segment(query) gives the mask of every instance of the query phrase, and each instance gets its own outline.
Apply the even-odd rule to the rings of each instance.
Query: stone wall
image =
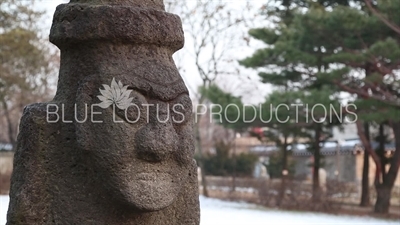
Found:
[[[260,203],[265,194],[269,194],[274,200],[282,184],[280,179],[262,179],[247,177],[237,177],[235,181],[235,191],[232,191],[233,182],[232,177],[206,176],[208,184],[208,193],[210,197],[217,198],[252,202],[256,203]],[[327,181],[326,187],[331,188],[327,195],[333,200],[342,204],[351,204],[356,205],[359,203],[361,195],[361,182],[341,182],[337,183],[334,181]],[[290,180],[286,190],[294,191],[293,192],[297,198],[301,198],[302,195],[309,193],[307,197],[311,197],[312,183],[310,180],[301,181],[299,180]],[[392,191],[391,204],[394,210],[397,210],[400,205],[400,186],[395,186]],[[373,204],[376,200],[376,193],[374,187],[371,185],[371,201]],[[331,193],[334,192],[342,192],[344,195],[336,195]],[[203,190],[202,186],[199,186],[199,190],[201,194]],[[333,197],[331,196],[342,196],[340,197]]]
[[[326,178],[329,180],[336,180],[337,178],[335,171],[338,170],[339,174],[339,181],[346,182],[357,182],[356,169],[357,168],[356,163],[356,156],[351,154],[347,154],[343,155],[338,155],[340,156],[332,155],[328,155],[322,156],[321,163],[322,164],[321,168],[325,170],[326,174]],[[312,160],[311,156],[294,156],[295,164],[295,177],[299,179],[311,179],[312,173]]]
[[[324,156],[324,164],[323,168],[326,170],[327,178],[327,179],[331,179],[333,180],[337,179],[342,182],[357,182],[356,173],[356,162],[355,155],[351,154],[347,155],[340,155],[338,156],[334,155]],[[336,174],[335,173],[336,170],[338,170],[338,179]]]

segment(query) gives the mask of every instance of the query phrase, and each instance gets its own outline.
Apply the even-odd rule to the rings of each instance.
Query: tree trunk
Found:
[[[368,151],[365,150],[364,153],[363,169],[362,178],[362,189],[360,206],[365,207],[369,206],[370,204],[369,184],[369,155]],[[366,137],[369,142],[370,140],[369,123],[365,121],[364,126],[364,132]]]
[[[203,153],[202,149],[201,140],[200,129],[198,123],[195,124],[196,145],[199,155],[198,166],[200,167],[201,173],[201,183],[203,188],[203,192],[202,192],[205,197],[209,197],[209,195],[207,187],[207,182],[205,174],[204,166],[203,161]],[[200,118],[199,117],[197,121],[199,121]]]
[[[15,135],[11,118],[10,116],[8,107],[6,102],[3,98],[2,103],[4,111],[4,114],[6,119],[8,131],[8,134],[10,143],[13,147],[13,149],[15,148],[16,144]]]
[[[390,167],[388,171],[384,169],[385,165],[381,163],[384,162],[372,148],[369,142],[366,138],[361,124],[358,120],[356,123],[359,136],[364,146],[366,151],[368,151],[374,161],[376,165],[375,182],[375,186],[377,194],[377,198],[374,209],[375,213],[388,213],[390,204],[391,191],[394,185],[395,180],[397,176],[400,165],[400,122],[392,122],[391,124],[393,131],[395,139],[396,144],[395,151],[393,155],[390,159]],[[381,175],[385,173],[385,176]]]
[[[363,171],[362,176],[362,189],[360,206],[365,207],[370,206],[370,202],[369,185],[369,153],[366,151],[364,151]]]
[[[283,153],[282,158],[282,172],[281,183],[278,197],[277,202],[277,206],[280,207],[282,203],[285,196],[286,189],[287,173],[283,173],[283,171],[289,172],[288,171],[287,165],[287,161],[288,155],[287,150],[288,142],[287,144],[288,135],[285,134],[284,137],[284,142],[282,148]]]
[[[321,193],[320,183],[319,179],[320,159],[320,145],[321,133],[321,129],[320,124],[317,124],[317,126],[315,132],[314,155],[313,172],[313,179],[312,198],[313,202],[318,202],[320,201]]]
[[[377,155],[379,156],[381,163],[382,167],[381,174],[383,182],[386,178],[386,174],[387,172],[386,170],[386,166],[388,163],[387,159],[385,155],[385,144],[386,140],[384,132],[384,123],[380,123],[382,124],[379,124],[379,133],[377,138],[378,144],[378,149],[376,149]]]
[[[374,209],[374,213],[387,213],[389,212],[391,193],[393,187],[399,170],[400,164],[400,122],[393,122],[392,127],[395,139],[395,151],[390,161],[390,168],[387,173],[384,171],[385,175],[381,183],[377,179],[375,185],[377,194],[377,198]]]
[[[234,193],[236,189],[236,185],[237,169],[237,158],[236,153],[237,155],[236,149],[237,133],[235,130],[234,135],[234,142],[232,158],[233,158],[233,170],[232,179],[231,188],[231,192]]]
[[[386,184],[378,184],[380,185],[376,185],[377,199],[375,204],[374,211],[376,213],[385,214],[389,212],[390,203],[391,193],[391,189],[393,188]]]

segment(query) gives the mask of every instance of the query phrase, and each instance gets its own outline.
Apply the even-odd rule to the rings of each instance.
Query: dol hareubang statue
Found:
[[[61,49],[61,65],[57,92],[53,102],[34,104],[26,107],[22,118],[15,156],[7,224],[79,224],[190,225],[199,225],[199,209],[196,165],[193,159],[194,154],[191,113],[192,108],[188,93],[172,59],[172,54],[183,46],[183,33],[180,20],[177,16],[165,12],[162,0],[72,0],[67,4],[57,6],[49,39]]]

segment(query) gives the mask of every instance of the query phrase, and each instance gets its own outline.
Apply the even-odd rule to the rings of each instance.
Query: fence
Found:
[[[322,205],[316,205],[311,201],[312,195],[312,183],[309,181],[289,180],[286,181],[284,197],[285,196],[283,203],[285,208],[299,209],[299,208],[311,210],[315,207],[319,207],[319,210],[325,210],[320,207],[326,207],[326,211],[337,209],[341,206],[346,205],[358,205],[361,197],[361,184],[340,182],[332,180],[328,180],[325,186],[321,187],[321,193]],[[208,191],[211,198],[212,197],[235,200],[241,200],[255,203],[271,207],[276,207],[278,196],[282,188],[280,179],[239,178],[207,176]],[[400,186],[395,186],[392,191],[391,206],[396,207],[400,207]],[[376,192],[374,187],[370,187],[370,193],[371,203],[376,202]],[[202,188],[200,185],[200,192],[202,192]],[[311,204],[307,206],[307,201]]]

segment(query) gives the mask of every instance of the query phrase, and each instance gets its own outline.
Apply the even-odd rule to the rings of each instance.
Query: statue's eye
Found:
[[[119,117],[124,119],[126,122],[131,123],[141,123],[147,117],[147,113],[145,105],[147,104],[147,100],[146,99],[143,95],[136,91],[132,91],[132,92],[129,97],[133,99],[127,108],[123,110],[119,109],[117,113]]]

